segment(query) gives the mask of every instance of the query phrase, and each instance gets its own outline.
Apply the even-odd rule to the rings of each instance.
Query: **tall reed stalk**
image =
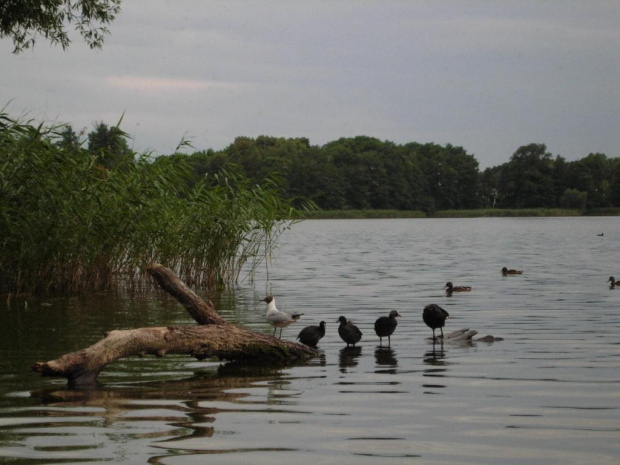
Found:
[[[138,283],[145,278],[142,270],[152,262],[159,262],[174,270],[191,285],[210,288],[228,286],[236,281],[248,261],[256,266],[268,255],[278,236],[295,215],[274,184],[252,185],[235,173],[222,173],[203,180],[189,189],[189,168],[182,162],[164,156],[154,160],[148,154],[136,155],[136,159],[126,160],[111,170],[106,169],[99,163],[100,157],[85,150],[64,150],[54,143],[62,127],[47,128],[13,120],[0,112],[0,293],[74,293],[106,290],[120,283]]]

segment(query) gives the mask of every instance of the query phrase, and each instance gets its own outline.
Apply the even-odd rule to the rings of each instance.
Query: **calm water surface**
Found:
[[[187,357],[133,358],[114,363],[100,375],[101,389],[70,391],[63,380],[41,378],[27,369],[33,364],[91,345],[107,330],[156,325],[193,323],[178,303],[161,292],[98,296],[83,298],[0,302],[0,462],[24,464],[101,462],[170,464],[261,464],[307,462],[318,464],[619,464],[620,455],[620,289],[610,289],[606,282],[611,274],[620,279],[620,218],[556,218],[552,219],[460,219],[308,221],[294,226],[282,239],[267,271],[264,266],[234,290],[213,298],[218,309],[228,319],[258,331],[269,332],[260,298],[272,291],[281,310],[304,311],[303,322],[285,329],[282,337],[293,340],[304,325],[327,321],[321,356],[304,366],[247,372],[225,370],[215,361],[197,361]],[[447,329],[470,328],[505,339],[501,342],[433,345],[426,340],[432,333],[421,320],[422,308],[436,302],[450,312]],[[390,349],[380,349],[372,327],[375,319],[393,309],[402,314]],[[364,334],[359,347],[347,350],[337,334],[337,318],[342,314],[355,321]],[[473,292],[446,296],[442,288],[447,280],[474,287]],[[501,277],[501,266],[525,269],[522,276]]]

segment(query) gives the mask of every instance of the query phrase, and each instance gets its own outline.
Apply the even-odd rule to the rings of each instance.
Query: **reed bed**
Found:
[[[488,209],[466,210],[448,210],[438,211],[432,216],[438,218],[456,218],[479,217],[556,217],[581,216],[583,212],[579,210],[575,209],[543,208],[532,208],[530,209]]]
[[[426,218],[427,216],[424,212],[416,210],[310,210],[300,212],[300,217],[304,219],[378,219],[401,218]]]
[[[296,213],[282,197],[274,184],[267,182],[261,186],[252,185],[233,172],[224,172],[192,184],[188,165],[168,157],[153,158],[148,154],[135,155],[111,169],[105,169],[99,161],[105,154],[93,154],[83,149],[73,150],[61,149],[56,143],[61,127],[46,128],[16,121],[0,112],[0,293],[80,293],[106,290],[121,284],[138,284],[149,278],[142,271],[151,263],[158,262],[177,272],[188,284],[209,289],[234,284],[248,262],[255,268],[269,255],[279,235],[291,222]]]
[[[605,208],[598,208],[590,210],[584,213],[585,215],[590,216],[620,216],[620,208],[618,207],[607,207]]]

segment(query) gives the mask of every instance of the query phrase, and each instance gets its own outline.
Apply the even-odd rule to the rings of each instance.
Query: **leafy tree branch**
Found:
[[[0,38],[12,38],[14,46],[14,53],[19,53],[34,46],[38,36],[42,36],[53,44],[65,49],[71,44],[67,28],[72,26],[78,31],[90,48],[101,48],[105,37],[109,32],[106,26],[112,22],[121,9],[121,0],[1,0],[0,5]]]

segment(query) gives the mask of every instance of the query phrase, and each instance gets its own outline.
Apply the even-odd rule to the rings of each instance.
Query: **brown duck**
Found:
[[[467,286],[454,286],[452,282],[447,282],[445,286],[445,289],[447,293],[458,292],[464,292],[471,291],[473,287]]]
[[[508,269],[507,267],[503,267],[501,271],[503,275],[524,274],[522,270]]]

